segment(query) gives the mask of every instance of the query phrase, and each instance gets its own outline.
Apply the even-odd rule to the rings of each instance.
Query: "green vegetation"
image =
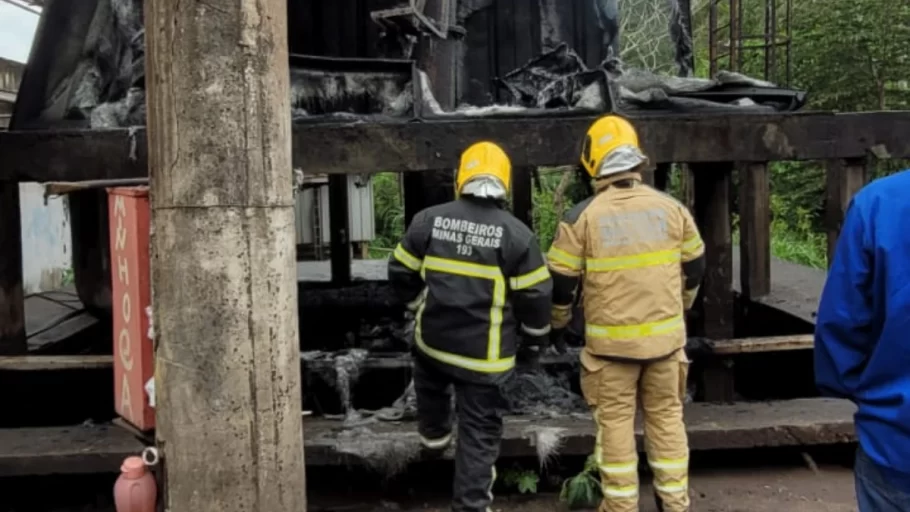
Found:
[[[536,494],[538,490],[538,486],[540,478],[537,472],[533,470],[523,468],[517,465],[504,471],[501,478],[502,484],[507,488],[514,489],[523,494]]]
[[[560,500],[566,503],[571,510],[590,508],[595,508],[602,498],[602,493],[598,466],[594,455],[592,454],[587,458],[583,469],[580,473],[573,477],[566,479],[563,483],[560,495]]]

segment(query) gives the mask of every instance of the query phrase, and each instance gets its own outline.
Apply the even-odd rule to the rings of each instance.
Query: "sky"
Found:
[[[27,59],[36,27],[39,20],[39,16],[0,1],[0,57],[25,63]]]

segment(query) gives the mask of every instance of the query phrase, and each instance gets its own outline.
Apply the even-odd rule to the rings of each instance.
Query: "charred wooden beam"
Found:
[[[666,192],[668,188],[673,164],[669,163],[658,164],[654,174],[654,187],[662,191]]]
[[[750,300],[769,295],[771,287],[771,249],[770,245],[771,229],[770,194],[770,172],[766,163],[755,163],[740,167],[740,199],[739,204],[740,218],[740,251],[741,257],[740,276],[743,295]]]
[[[108,369],[113,367],[113,356],[109,355],[37,355],[33,356],[0,356],[0,371],[16,371],[20,372],[41,371],[91,370],[100,369]]]
[[[690,448],[697,451],[783,446],[804,446],[849,443],[855,441],[853,423],[854,405],[845,400],[819,399],[799,399],[784,401],[722,405],[699,403],[687,405],[685,411]],[[138,454],[145,445],[127,430],[112,425],[80,426],[69,427],[0,429],[0,476],[10,476],[115,472],[125,457]],[[505,420],[501,457],[537,457],[535,432],[552,428],[559,432],[563,441],[559,455],[588,455],[594,442],[595,429],[589,419],[508,416]],[[359,458],[351,448],[351,436],[345,437],[341,422],[317,418],[306,418],[304,423],[307,434],[305,440],[307,466],[322,466],[369,462]],[[401,446],[420,445],[412,424],[381,423],[372,426],[354,439],[364,446],[391,444]],[[641,426],[636,429],[637,446],[642,449]]]
[[[703,294],[704,335],[709,338],[720,339],[733,338],[733,304],[732,243],[730,214],[732,179],[732,163],[717,163],[694,166],[695,180],[695,218],[706,246],[706,262],[707,270],[703,284]]]
[[[595,117],[585,116],[525,116],[513,118],[434,118],[419,122],[359,123],[296,125],[293,136],[295,166],[307,173],[349,174],[382,171],[415,171],[456,168],[460,152],[476,140],[489,139],[498,142],[508,152],[514,167],[563,165],[577,161],[576,146]],[[910,140],[901,134],[910,132],[910,111],[842,114],[818,113],[782,114],[728,114],[630,116],[639,131],[644,148],[654,163],[800,160],[865,157],[871,150],[884,148],[892,158],[910,158]],[[111,130],[50,132],[0,132],[0,152],[5,156],[1,180],[24,181],[73,181],[145,177],[147,173],[145,130]],[[317,152],[303,150],[318,146]]]
[[[730,212],[733,164],[728,163],[693,165],[695,217],[705,243],[707,272],[702,286],[700,310],[701,314],[700,331],[705,337],[713,339],[733,338],[734,316],[732,266],[732,244]],[[704,386],[705,400],[712,402],[732,402],[734,398],[733,361],[711,358],[706,361],[704,375]]]
[[[23,285],[22,253],[19,187],[18,183],[0,182],[0,246],[3,250],[0,254],[0,354],[18,354],[27,352],[27,341],[25,329],[25,319]]]
[[[351,266],[352,260],[349,227],[349,205],[348,182],[347,176],[341,175],[334,175],[329,177],[330,250],[331,262],[331,279],[334,285],[343,285],[350,282],[352,273]]]
[[[696,403],[685,406],[685,417],[690,449],[694,451],[741,449],[765,447],[827,445],[855,442],[853,419],[856,407],[847,400],[823,399],[817,398],[727,405]],[[307,464],[315,466],[377,463],[369,456],[385,452],[382,448],[387,445],[391,456],[397,447],[419,446],[418,436],[412,425],[387,423],[372,425],[368,431],[352,436],[341,427],[341,422],[309,417],[304,422],[307,432],[306,440]],[[500,457],[537,457],[536,433],[543,431],[558,432],[563,442],[558,455],[589,455],[594,442],[596,430],[589,419],[561,418],[544,418],[528,416],[506,416]],[[638,449],[643,450],[642,428],[637,424],[636,435]],[[354,445],[364,446],[364,457],[358,456]],[[450,448],[444,456],[451,459],[455,450]]]
[[[850,159],[845,161],[833,160],[827,161],[826,178],[826,217],[825,221],[827,233],[827,255],[829,268],[831,263],[845,214],[852,198],[865,185],[867,172],[867,159]]]
[[[512,179],[512,200],[513,214],[520,220],[528,226],[533,229],[533,179],[534,167],[522,167],[514,169]]]
[[[88,474],[113,473],[117,471],[125,457],[138,455],[145,445],[127,431],[118,427],[109,425],[75,425],[66,427],[0,429],[0,477],[61,474]]]
[[[652,187],[655,187],[656,171],[655,166],[650,166],[640,172],[642,178],[642,182]]]
[[[708,347],[713,354],[727,356],[744,354],[801,350],[810,350],[814,348],[814,335],[810,334],[746,338],[723,340],[708,340]]]

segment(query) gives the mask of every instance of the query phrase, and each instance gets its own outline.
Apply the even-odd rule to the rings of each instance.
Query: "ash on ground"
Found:
[[[389,477],[399,474],[412,462],[418,459],[421,454],[420,444],[396,432],[384,433],[378,433],[366,427],[359,427],[342,430],[332,439],[338,452],[352,457],[362,462],[369,468],[382,475]]]
[[[575,377],[577,373],[567,371],[556,374],[552,374],[542,370],[535,371],[516,371],[503,386],[511,414],[541,416],[554,418],[569,415],[580,414],[587,418],[589,414],[589,409],[583,398],[577,393],[572,390],[570,378]]]

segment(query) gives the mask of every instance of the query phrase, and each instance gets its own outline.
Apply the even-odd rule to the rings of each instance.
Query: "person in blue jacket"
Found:
[[[872,182],[855,195],[848,208],[818,310],[815,337],[815,375],[818,388],[825,395],[849,399],[858,406],[855,423],[859,444],[855,468],[857,500],[861,512],[910,511],[910,219],[910,169]]]

